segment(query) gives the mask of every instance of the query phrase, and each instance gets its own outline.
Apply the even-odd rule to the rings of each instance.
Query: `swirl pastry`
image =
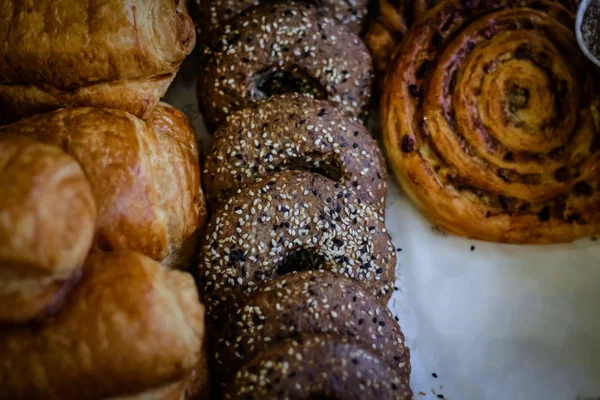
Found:
[[[442,229],[461,235],[484,240],[517,243],[565,242],[600,231],[600,194],[598,188],[598,167],[600,159],[599,101],[600,87],[597,74],[580,52],[574,36],[572,14],[557,1],[451,0],[437,6],[409,31],[387,75],[381,106],[384,143],[395,175],[405,191],[424,214]]]
[[[184,114],[163,103],[155,108],[147,121],[143,121],[123,111],[97,108],[79,108],[63,109],[21,120],[17,123],[0,128],[0,136],[10,134],[23,135],[51,145],[58,146],[77,160],[91,185],[98,209],[98,215],[93,249],[103,251],[122,249],[134,250],[160,261],[168,257],[165,262],[172,266],[187,267],[185,257],[190,254],[189,247],[193,247],[194,233],[203,226],[206,215],[205,202],[201,187],[198,148],[194,132]]]
[[[379,207],[383,213],[387,188],[387,174],[385,162],[376,143],[363,125],[353,119],[346,117],[329,103],[321,100],[315,100],[307,96],[285,95],[275,97],[231,114],[215,134],[206,158],[203,176],[208,202],[214,207],[232,195],[242,186],[261,176],[283,170],[307,170],[319,173],[354,189],[361,200]]]
[[[370,50],[373,58],[374,69],[379,72],[385,71],[396,49],[401,42],[408,28],[421,18],[428,10],[441,3],[443,0],[379,0],[376,15],[370,23],[364,38],[365,42]],[[579,0],[560,0],[560,2],[574,12],[579,4]],[[433,40],[438,40],[437,35]],[[465,5],[469,2],[464,1]]]
[[[43,315],[56,307],[78,275],[92,243],[96,217],[96,205],[90,185],[77,161],[56,147],[42,144],[26,137],[14,135],[2,135],[0,139],[0,323],[21,323]]]
[[[60,108],[89,106],[119,109],[146,119],[166,91],[177,72],[182,61],[194,49],[195,33],[192,21],[186,10],[185,0],[106,0],[102,1],[80,0],[38,0],[34,1],[4,0],[0,8],[0,120],[11,122],[27,116]]]
[[[231,20],[231,27],[224,29],[218,43],[206,50],[207,60],[198,80],[198,101],[207,125],[213,131],[223,122],[229,113],[249,106],[274,95],[286,93],[306,93],[316,98],[327,99],[346,114],[353,117],[365,117],[371,91],[372,75],[371,60],[368,50],[357,35],[313,5],[297,2],[262,3]]]
[[[392,400],[405,400],[412,399],[412,392],[408,386],[402,382],[396,371],[384,363],[366,347],[361,346],[344,338],[331,335],[319,335],[287,340],[264,351],[243,367],[237,374],[225,396],[226,399],[290,399],[294,400],[307,399],[341,399],[358,400],[369,399]]]
[[[391,297],[396,263],[395,249],[383,223],[383,218],[376,209],[360,201],[354,191],[319,175],[301,171],[285,171],[265,177],[245,186],[216,211],[207,229],[200,256],[199,277],[205,282],[204,293],[209,315],[214,319],[234,313],[243,304],[243,300],[260,285],[279,276],[296,270],[323,269],[347,276],[359,282],[373,295],[386,301]]]

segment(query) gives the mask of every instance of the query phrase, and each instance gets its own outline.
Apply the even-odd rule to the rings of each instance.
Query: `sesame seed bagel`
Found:
[[[194,0],[194,4],[193,16],[197,27],[204,37],[215,31],[218,27],[226,25],[231,19],[243,11],[265,1],[259,0]],[[322,8],[339,21],[347,26],[354,32],[358,34],[362,31],[364,20],[367,14],[368,0],[316,0],[310,2]]]
[[[235,193],[240,187],[260,176],[264,176],[277,171],[297,169],[317,172],[354,189],[361,200],[374,205],[384,211],[387,188],[387,174],[384,160],[375,141],[363,125],[345,116],[326,101],[316,100],[303,95],[292,94],[277,96],[231,114],[215,134],[205,162],[203,177],[209,203],[213,208]]]
[[[291,2],[262,4],[250,9],[236,17],[220,33],[221,40],[205,49],[206,60],[198,81],[198,93],[199,105],[209,129],[213,131],[222,123],[228,114],[274,95],[292,92],[308,93],[313,97],[329,100],[346,114],[355,117],[365,117],[369,101],[373,76],[370,54],[358,36],[314,5]]]
[[[396,370],[392,369],[369,350],[355,343],[349,342],[344,338],[330,335],[301,337],[296,339],[290,339],[272,347],[260,354],[239,371],[225,396],[228,399],[342,399],[376,399],[380,400],[397,399],[412,399],[412,392],[409,386],[402,381]]]
[[[306,271],[298,273],[291,273],[264,284],[249,297],[229,325],[227,335],[221,336],[215,350],[216,365],[224,367],[233,373],[243,364],[267,348],[289,338],[293,338],[299,335],[329,333],[347,337],[364,347],[369,349],[392,368],[396,370],[403,383],[408,385],[410,373],[409,351],[406,347],[403,334],[390,311],[381,301],[370,294],[358,283],[348,278],[325,271]]]
[[[262,283],[295,270],[321,269],[344,275],[358,281],[374,296],[388,301],[392,294],[396,261],[395,249],[383,222],[383,218],[376,209],[360,200],[354,191],[317,174],[301,171],[284,171],[259,180],[244,187],[217,210],[211,220],[201,249],[199,275],[204,284],[204,295],[209,312],[215,320],[231,314],[241,307],[244,299]]]

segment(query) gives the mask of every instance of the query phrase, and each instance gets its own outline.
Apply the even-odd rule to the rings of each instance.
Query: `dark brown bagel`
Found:
[[[231,19],[245,10],[265,2],[264,0],[194,0],[192,6],[192,12],[197,28],[204,38],[208,36],[220,27],[226,25]],[[367,12],[368,0],[315,0],[310,2],[324,9],[332,16],[342,23],[346,25],[354,32],[358,34],[361,32]]]
[[[387,175],[385,162],[376,143],[363,125],[343,115],[328,102],[301,95],[284,95],[275,97],[231,114],[215,133],[204,166],[203,179],[209,203],[213,208],[235,193],[239,188],[255,179],[278,171],[296,169],[315,171],[354,189],[361,200],[374,205],[384,211],[387,188]]]
[[[243,13],[231,20],[231,24],[220,33],[220,41],[204,51],[206,59],[198,81],[198,100],[206,123],[212,132],[218,127],[229,113],[248,106],[273,95],[292,92],[306,93],[316,98],[327,99],[346,114],[355,117],[365,117],[370,97],[372,78],[371,60],[368,51],[358,36],[316,7],[308,4],[291,2],[282,2],[271,4],[262,4]]]
[[[233,373],[244,363],[269,347],[277,344],[284,340],[302,335],[327,333],[339,336],[345,336],[371,351],[396,371],[402,382],[408,386],[410,373],[410,357],[400,327],[389,310],[381,301],[370,294],[359,284],[351,279],[324,271],[305,271],[298,273],[291,273],[264,284],[251,294],[229,325],[227,335],[220,335],[215,351],[216,364]]]
[[[330,335],[320,335],[290,339],[272,347],[261,353],[239,371],[225,396],[228,399],[330,399],[361,400],[368,399],[389,400],[412,399],[412,392],[409,386],[403,382],[397,372],[382,361],[368,349],[343,338]]]
[[[319,175],[301,171],[284,171],[256,181],[242,188],[238,194],[231,198],[216,211],[206,232],[200,255],[199,276],[204,282],[204,294],[209,312],[214,320],[237,311],[246,297],[262,283],[294,270],[321,269],[348,276],[360,282],[371,294],[386,301],[392,296],[396,258],[393,244],[383,222],[383,218],[376,209],[360,200],[352,190]]]

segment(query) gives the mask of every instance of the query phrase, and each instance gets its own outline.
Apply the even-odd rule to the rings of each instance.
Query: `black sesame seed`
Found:
[[[470,248],[471,251],[474,251],[475,250],[475,246],[473,244]]]
[[[377,321],[378,321],[376,317],[373,317],[372,319],[373,323],[377,323]]]
[[[444,397],[444,395],[442,394],[438,394],[437,397],[441,399],[445,398]]]
[[[438,377],[437,373],[433,372],[435,373],[432,373],[432,375],[434,378],[438,378]]]
[[[353,145],[353,148],[357,148],[359,146],[358,143],[353,143],[352,147]]]
[[[402,250],[402,248],[397,248],[396,250],[397,252],[401,252]]]
[[[364,318],[363,320],[362,318],[358,320],[358,324],[361,325],[364,323]]]

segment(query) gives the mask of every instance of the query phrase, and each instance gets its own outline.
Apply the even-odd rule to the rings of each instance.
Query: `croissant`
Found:
[[[164,268],[150,258],[134,252],[126,252],[92,253],[85,262],[83,276],[57,315],[46,319],[36,326],[23,326],[0,330],[0,399],[104,399],[112,397],[134,399],[159,399],[182,398],[187,388],[188,376],[206,359],[202,351],[205,342],[204,313],[193,278],[188,273]]]
[[[90,185],[78,163],[71,157],[56,147],[39,143],[29,138],[9,134],[0,136],[0,322],[19,323],[37,317],[58,306],[69,286],[74,282],[92,244],[96,214],[96,206]]]
[[[515,243],[543,243],[566,242],[600,232],[600,84],[600,76],[578,47],[573,30],[574,16],[561,2],[546,0],[447,0],[429,12],[408,32],[388,70],[381,105],[381,114],[384,144],[393,170],[404,191],[424,214],[441,229],[464,236],[485,240]]]
[[[195,28],[186,8],[184,0],[107,0],[103,1],[79,0],[54,1],[50,0],[5,0],[0,8],[0,116],[6,122],[63,107],[93,106],[120,109],[146,119],[165,92],[176,74],[183,59],[192,51],[195,44]]]
[[[97,224],[93,245],[94,250],[108,251],[122,249],[134,250],[160,261],[169,256],[169,264],[185,265],[186,261],[172,254],[178,250],[184,255],[190,255],[189,247],[196,245],[194,233],[203,226],[206,218],[206,206],[201,187],[198,148],[194,132],[184,114],[165,104],[159,104],[145,122],[123,111],[97,108],[81,108],[63,109],[21,120],[17,123],[0,128],[0,137],[10,134],[26,136],[48,144],[59,146],[77,160],[90,182],[98,210]]]

